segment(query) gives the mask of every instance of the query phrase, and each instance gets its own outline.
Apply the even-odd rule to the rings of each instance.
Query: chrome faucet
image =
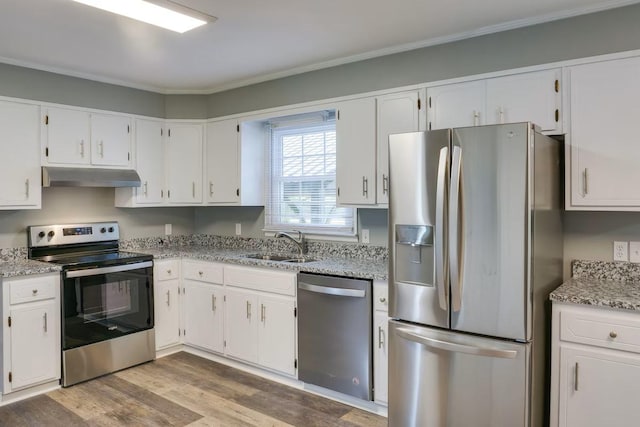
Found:
[[[306,250],[305,240],[302,232],[298,230],[293,230],[297,232],[297,237],[293,237],[290,233],[284,232],[278,232],[275,234],[275,238],[285,237],[292,241],[297,245],[299,253],[301,257],[305,254]]]

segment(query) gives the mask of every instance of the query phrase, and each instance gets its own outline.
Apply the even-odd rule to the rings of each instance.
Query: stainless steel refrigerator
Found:
[[[545,421],[547,317],[545,313],[548,293],[562,282],[562,255],[560,142],[536,132],[530,123],[509,124],[398,134],[389,136],[390,188],[389,215],[389,252],[390,320],[389,329],[389,425],[395,427],[411,426],[430,427],[510,427],[543,425]]]

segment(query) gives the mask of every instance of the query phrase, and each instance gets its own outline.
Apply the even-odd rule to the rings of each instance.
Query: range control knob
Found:
[[[38,234],[38,237],[42,239],[43,238],[44,238],[46,234],[45,233],[44,231],[40,231]]]
[[[49,238],[53,238],[55,234],[56,233],[52,230],[47,233],[47,234]]]
[[[109,227],[108,231],[111,233],[114,232],[114,227]]]
[[[100,230],[101,233],[105,233],[106,232],[106,228],[104,227],[103,226]]]

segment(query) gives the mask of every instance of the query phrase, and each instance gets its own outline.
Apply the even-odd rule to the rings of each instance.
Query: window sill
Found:
[[[350,235],[328,234],[322,234],[306,233],[302,230],[303,236],[306,238],[304,239],[325,241],[346,242],[351,242],[356,243],[360,241],[357,235]],[[278,231],[267,230],[263,230],[265,234],[265,237],[275,237],[275,235]],[[288,231],[293,231],[292,229]]]

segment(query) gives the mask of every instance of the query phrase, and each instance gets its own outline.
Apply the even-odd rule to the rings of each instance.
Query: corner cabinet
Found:
[[[640,57],[591,63],[570,67],[565,71],[568,82],[568,100],[570,108],[569,133],[566,140],[567,174],[566,209],[581,210],[607,210],[640,211],[640,169],[637,164],[640,157],[640,145],[638,141],[638,119],[640,115],[640,86],[637,81],[640,74]]]
[[[640,393],[640,320],[640,313],[629,311],[559,303],[554,303],[552,326],[552,362],[550,427],[590,427],[603,426],[620,427],[634,425],[640,417],[640,408],[637,397]]]
[[[56,387],[60,378],[61,354],[60,299],[60,274],[41,275],[18,277],[2,280],[2,301],[3,333],[1,346],[2,350],[2,392],[7,394],[25,389],[30,387],[52,382]]]
[[[36,105],[4,101],[0,101],[0,131],[3,141],[0,145],[0,158],[2,162],[0,169],[0,209],[39,209],[41,205],[41,180],[40,157],[40,107]]]
[[[562,99],[560,90],[561,74],[560,68],[540,71],[515,74],[506,76],[431,87],[427,89],[428,115],[428,129],[452,128],[528,121],[540,126],[541,130],[550,134],[562,133],[561,107]]]
[[[372,97],[352,100],[340,103],[336,109],[336,147],[337,153],[336,170],[337,205],[366,206],[375,205],[376,201],[376,99]]]
[[[167,196],[170,204],[181,204],[185,205],[202,203],[203,153],[203,124],[176,122],[168,122],[166,145],[167,171]]]
[[[377,97],[376,102],[377,120],[376,124],[377,134],[377,155],[376,204],[381,205],[388,205],[389,178],[388,163],[388,139],[390,134],[419,131],[424,125],[426,117],[424,104],[425,95],[424,90],[418,90],[395,93]]]

